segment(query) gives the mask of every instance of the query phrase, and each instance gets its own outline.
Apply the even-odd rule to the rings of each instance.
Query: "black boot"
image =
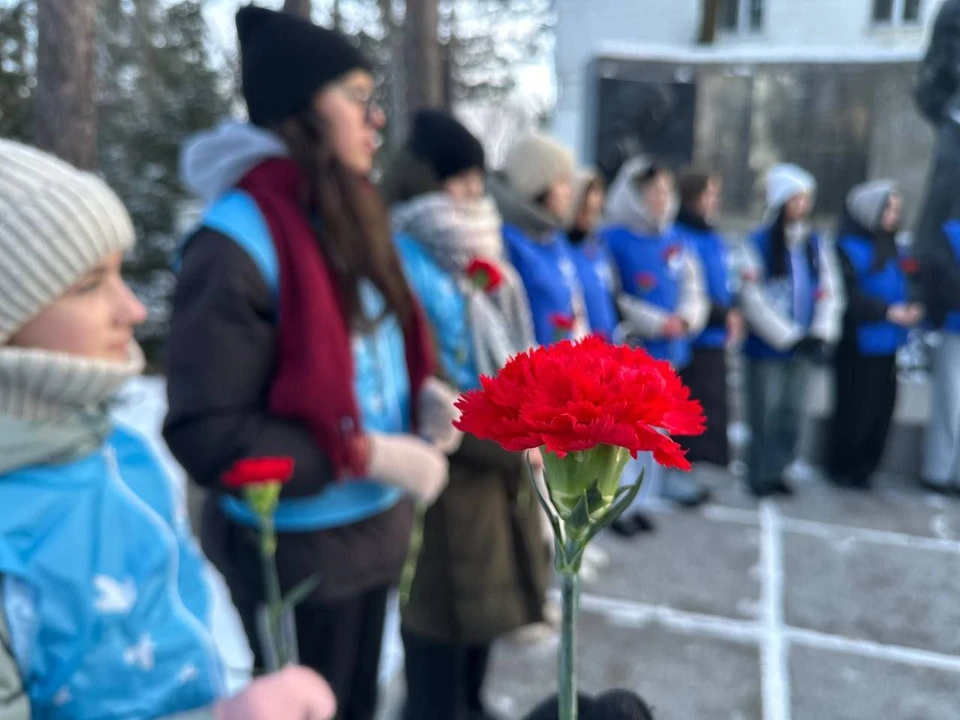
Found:
[[[625,538],[631,538],[642,533],[646,533],[654,531],[656,526],[650,517],[646,514],[639,511],[628,512],[618,518],[610,526],[610,530],[614,533]]]

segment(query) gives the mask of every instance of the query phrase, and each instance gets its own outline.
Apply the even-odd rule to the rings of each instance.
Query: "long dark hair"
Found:
[[[876,229],[869,228],[854,218],[847,208],[845,203],[838,223],[837,240],[845,236],[851,236],[867,238],[874,242],[874,257],[871,270],[876,271],[883,269],[889,260],[897,257],[896,232],[885,231],[880,225],[881,218],[890,200],[889,193],[881,206],[880,217],[875,219]]]
[[[363,312],[360,296],[360,281],[366,277],[380,292],[385,300],[385,313],[394,313],[405,327],[412,317],[414,301],[393,242],[386,208],[377,190],[368,179],[358,176],[344,167],[334,155],[322,119],[311,108],[276,125],[274,129],[285,141],[293,159],[301,166],[306,178],[305,205],[315,226],[319,247],[331,266],[338,283],[344,317],[351,326],[360,329],[369,329],[371,324]]]
[[[720,174],[712,173],[695,169],[689,169],[682,174],[678,181],[678,187],[680,198],[680,206],[676,222],[700,230],[712,230],[711,222],[695,207],[707,190],[711,182],[720,179]]]
[[[769,230],[769,275],[771,279],[785,276],[789,273],[788,253],[786,245],[786,206],[784,205],[779,211]],[[810,267],[815,269],[818,265],[818,260],[815,249],[812,244],[808,242],[805,249]]]

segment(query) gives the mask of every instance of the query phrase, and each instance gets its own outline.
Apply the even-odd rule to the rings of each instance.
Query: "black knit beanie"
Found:
[[[417,113],[413,120],[408,146],[413,153],[431,167],[441,181],[448,179],[470,169],[485,170],[485,154],[482,144],[459,122],[449,114],[436,110],[422,110]]]
[[[252,6],[242,7],[235,17],[241,56],[242,84],[251,122],[260,126],[268,126],[297,114],[307,108],[316,92],[331,82],[354,70],[371,70],[370,62],[339,32],[326,29],[290,14]]]

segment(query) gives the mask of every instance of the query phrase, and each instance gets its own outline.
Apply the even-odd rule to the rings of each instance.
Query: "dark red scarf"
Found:
[[[276,374],[269,394],[269,409],[274,414],[304,422],[341,477],[364,474],[367,460],[362,439],[363,430],[354,385],[355,374],[350,333],[344,314],[335,276],[317,245],[317,238],[300,200],[305,181],[303,173],[294,161],[284,158],[266,160],[245,176],[238,187],[252,196],[267,221],[279,260],[279,339]],[[416,408],[416,399],[425,380],[433,371],[433,354],[429,330],[419,304],[414,301],[414,312],[404,332],[406,361],[410,382],[412,410]]]

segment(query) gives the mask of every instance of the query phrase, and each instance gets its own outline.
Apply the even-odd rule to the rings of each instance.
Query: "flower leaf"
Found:
[[[555,538],[558,546],[563,542],[566,534],[561,523],[557,512],[550,502],[542,496],[533,474],[532,466],[528,460],[525,464],[530,484],[553,529]]]
[[[294,587],[282,601],[281,605],[284,610],[292,610],[309,596],[316,588],[319,584],[319,576],[312,575]]]

